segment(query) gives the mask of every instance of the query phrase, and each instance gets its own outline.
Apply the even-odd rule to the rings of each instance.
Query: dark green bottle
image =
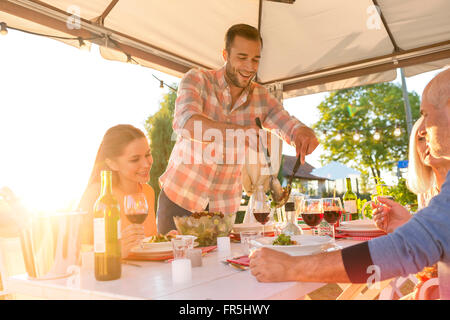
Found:
[[[112,171],[101,171],[101,193],[94,206],[94,244],[95,266],[95,278],[99,281],[115,280],[121,278],[121,254],[120,231],[120,207],[118,202],[113,195],[112,190]]]

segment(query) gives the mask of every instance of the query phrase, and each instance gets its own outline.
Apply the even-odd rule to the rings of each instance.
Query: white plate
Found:
[[[161,255],[168,255],[172,254],[172,249],[168,250],[167,249],[163,250],[157,250],[145,248],[143,248],[139,246],[135,246],[129,251],[135,254],[146,255],[156,256]]]
[[[158,243],[141,243],[141,244],[140,248],[139,246],[140,252],[151,253],[157,253],[172,252],[173,248],[171,242],[160,242]],[[198,242],[194,242],[194,247],[196,247],[200,244]]]
[[[351,237],[377,237],[382,236],[387,234],[383,232],[370,232],[364,231],[366,232],[350,231],[343,231],[344,234]],[[337,229],[338,231],[338,228]]]
[[[236,224],[234,224],[232,230],[237,233],[247,231],[261,231],[262,233],[263,225],[257,222],[256,223]],[[274,227],[274,223],[272,222],[268,222],[265,226],[264,228],[265,232],[268,232],[273,231]]]
[[[150,252],[158,252],[172,250],[172,245],[170,241],[168,242],[163,242],[149,243],[144,241],[147,239],[144,239],[141,243],[141,247],[144,248]]]
[[[337,227],[336,230],[348,233],[355,232],[359,232],[359,233],[363,232],[370,233],[383,233],[385,232],[377,228],[367,227],[350,227],[352,228],[346,227]]]
[[[351,221],[346,221],[340,222],[340,224],[342,227],[349,228],[356,228],[361,229],[359,228],[370,229],[377,229],[375,222],[372,220],[353,220]]]
[[[252,240],[252,244],[258,247],[265,247],[284,252],[293,256],[311,255],[319,252],[333,243],[333,239],[328,236],[297,235],[295,236],[291,236],[291,240],[295,241],[299,244],[295,245],[272,245],[273,241],[278,237],[266,237]]]

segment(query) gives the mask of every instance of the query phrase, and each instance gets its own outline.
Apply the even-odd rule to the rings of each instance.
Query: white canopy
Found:
[[[450,0],[318,0],[314,1],[294,0],[168,0],[0,0],[0,22],[5,22],[8,26],[40,33],[88,39],[101,46],[101,54],[108,59],[126,61],[128,56],[143,65],[180,77],[192,67],[217,68],[223,65],[222,52],[226,30],[233,24],[246,23],[260,28],[263,39],[262,59],[257,81],[263,84],[282,83],[285,98],[367,84],[395,80],[396,68],[403,67],[407,77],[440,68],[450,63]],[[79,40],[61,40],[75,46],[79,46]]]
[[[358,176],[362,173],[354,169],[348,167],[336,161],[333,161],[323,167],[314,169],[312,170],[311,174],[333,180],[342,179],[353,176]]]

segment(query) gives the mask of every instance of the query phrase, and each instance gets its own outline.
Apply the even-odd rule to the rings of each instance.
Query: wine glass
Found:
[[[339,197],[335,197],[331,198],[325,198],[324,197],[323,202],[324,220],[330,225],[332,230],[333,240],[335,243],[335,228],[334,228],[337,221],[339,221],[341,217],[343,212],[343,208]]]
[[[254,216],[257,221],[263,225],[263,231],[262,235],[264,238],[265,234],[265,224],[269,221],[270,217],[269,218],[270,212],[270,210],[254,210],[253,213]]]
[[[125,215],[130,222],[134,224],[142,224],[146,219],[148,215],[148,206],[146,198],[144,193],[136,193],[134,194],[129,194],[124,196],[124,211]]]
[[[316,228],[320,223],[323,219],[323,203],[322,199],[305,199],[303,202],[301,215],[302,215],[303,220],[307,225],[311,227],[313,235],[315,234]]]
[[[253,210],[253,214],[256,220],[263,225],[263,238],[265,235],[265,224],[269,221],[270,217],[269,217],[271,210],[269,203],[267,201],[266,196],[264,192],[264,186],[262,185],[258,185],[256,195],[254,199],[254,202],[252,210]]]

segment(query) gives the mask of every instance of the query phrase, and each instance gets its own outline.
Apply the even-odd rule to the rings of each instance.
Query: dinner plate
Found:
[[[269,237],[259,238],[251,241],[252,244],[258,247],[265,247],[284,252],[293,256],[298,256],[309,255],[314,254],[319,252],[333,243],[333,239],[328,236],[297,235],[295,235],[290,238],[298,243],[295,245],[272,245],[273,241],[278,237]]]
[[[376,233],[383,233],[385,232],[377,228],[367,227],[337,227],[336,230],[344,232],[357,232]]]
[[[141,243],[140,249],[144,250],[141,252],[152,253],[158,253],[165,252],[169,251],[172,252],[172,246],[171,242],[160,242],[156,243]],[[194,242],[194,247],[196,247],[200,244],[198,242]]]
[[[341,232],[343,233],[338,233],[338,235],[342,235],[350,237],[361,237],[374,238],[386,235],[387,234],[383,232],[379,233],[358,232],[357,232]]]
[[[232,230],[236,233],[247,231],[261,231],[262,233],[263,225],[257,222],[255,223],[248,223],[234,224]],[[272,231],[273,231],[274,227],[274,223],[272,222],[268,222],[265,226],[264,228],[265,232]]]
[[[359,229],[350,229],[341,227],[337,227],[336,230],[346,235],[356,237],[377,237],[382,236],[386,234],[384,231],[380,230],[376,230],[370,229],[371,230],[364,229],[360,232]]]
[[[367,229],[378,229],[374,221],[372,220],[354,220],[350,221],[346,221],[340,222],[340,226],[347,228],[355,228],[362,229],[360,228]]]
[[[152,250],[154,249],[143,248],[139,246],[135,246],[129,251],[134,254],[135,254],[151,256],[164,255],[172,254],[172,249],[166,250],[168,249]]]
[[[149,250],[150,251],[154,251],[158,252],[159,251],[163,251],[172,250],[172,245],[170,241],[162,242],[158,242],[154,243],[146,242],[147,239],[151,239],[149,238],[147,238],[141,241],[141,247]]]

